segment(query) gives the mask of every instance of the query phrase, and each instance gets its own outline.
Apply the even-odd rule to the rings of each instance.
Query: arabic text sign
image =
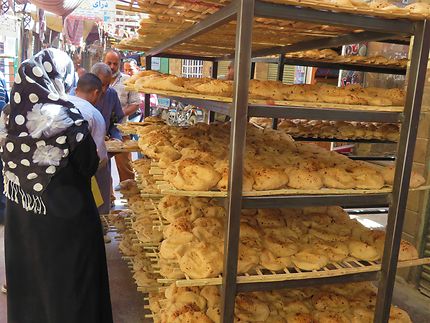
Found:
[[[15,17],[7,15],[2,15],[0,21],[0,35],[5,36],[14,37],[18,37],[19,25]]]
[[[115,6],[115,0],[86,0],[71,14],[72,16],[83,17],[87,19],[92,19],[102,21],[106,23],[115,23],[115,15],[116,11]]]

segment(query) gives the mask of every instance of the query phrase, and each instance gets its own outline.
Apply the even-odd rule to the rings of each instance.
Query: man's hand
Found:
[[[113,141],[122,142],[123,140],[117,138],[109,137],[106,136],[105,139],[105,141]]]
[[[98,168],[100,169],[106,166],[108,162],[108,158],[105,158],[99,161],[99,165]]]
[[[128,105],[122,109],[125,115],[125,116],[129,116],[135,113],[139,108],[139,104],[130,104]]]

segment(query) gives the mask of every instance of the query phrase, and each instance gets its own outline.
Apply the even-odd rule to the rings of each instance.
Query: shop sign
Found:
[[[16,18],[16,17],[8,15],[2,15],[0,21],[0,35],[3,36],[14,37],[18,37],[19,31],[19,24]]]
[[[151,60],[151,69],[157,71],[161,70],[160,69],[160,58],[158,57],[153,57]]]
[[[115,0],[85,0],[70,16],[77,17],[82,17],[86,19],[90,19],[104,22],[105,23],[115,23],[116,16]]]

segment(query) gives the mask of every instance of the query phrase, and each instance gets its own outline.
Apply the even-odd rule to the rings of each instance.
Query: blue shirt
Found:
[[[121,134],[119,130],[115,124],[121,122],[125,115],[122,109],[120,101],[116,91],[113,88],[109,87],[106,92],[107,93],[102,94],[95,106],[101,113],[105,121],[106,125],[106,134],[113,138],[122,140]]]
[[[0,112],[9,101],[8,95],[7,91],[5,78],[2,72],[0,72]]]

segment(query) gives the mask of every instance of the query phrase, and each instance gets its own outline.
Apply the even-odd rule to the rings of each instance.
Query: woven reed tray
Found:
[[[380,106],[358,105],[335,104],[327,103],[308,102],[292,101],[282,101],[249,99],[249,104],[264,105],[272,105],[289,107],[296,107],[315,108],[331,110],[340,110],[363,111],[393,112],[403,112],[404,108],[403,106]],[[192,93],[168,91],[146,88],[135,88],[130,86],[126,88],[131,91],[136,91],[138,92],[155,94],[163,96],[170,96],[194,99],[198,99],[221,102],[229,103],[233,102],[231,97],[214,96]]]
[[[369,261],[347,260],[340,262],[332,263],[318,270],[310,271],[303,271],[296,267],[284,268],[283,272],[276,272],[264,269],[256,269],[255,272],[238,275],[237,280],[238,283],[247,283],[270,282],[311,279],[316,278],[322,278],[340,276],[368,272],[373,272],[381,270],[381,265],[380,261]],[[175,283],[179,287],[218,285],[222,284],[222,277],[220,274],[217,278],[194,279],[188,277],[179,280],[169,279],[159,279],[158,282],[162,284],[168,284]],[[418,266],[426,264],[430,264],[430,257],[418,259],[398,262],[398,268],[402,268],[414,266]]]

